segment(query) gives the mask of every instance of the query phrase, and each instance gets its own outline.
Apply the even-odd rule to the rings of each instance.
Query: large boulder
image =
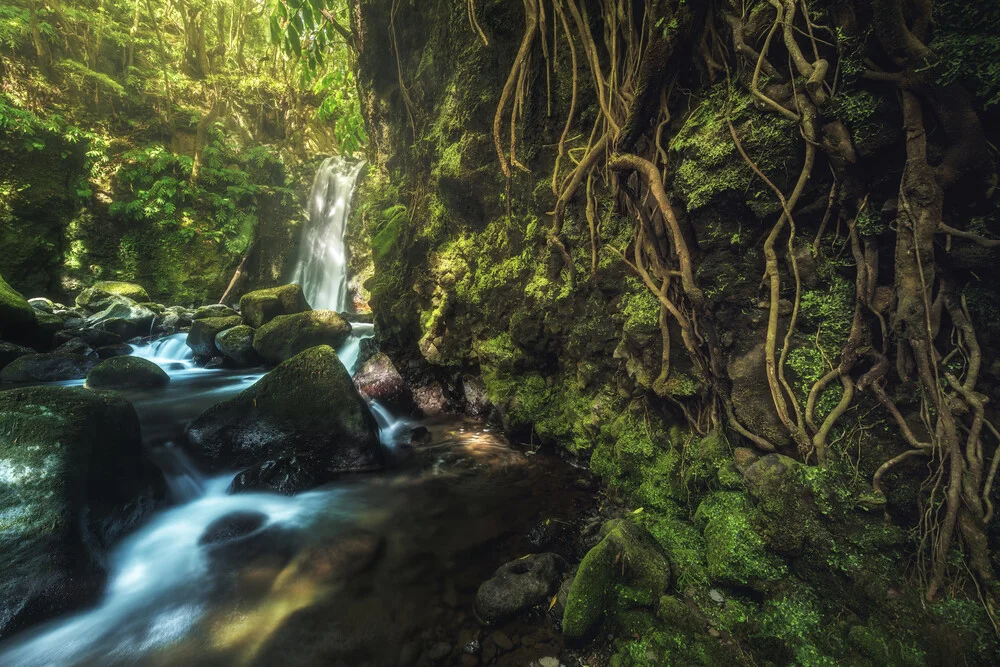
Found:
[[[102,308],[90,316],[85,321],[85,326],[93,328],[98,328],[116,334],[122,339],[126,339],[141,335],[148,335],[157,316],[153,310],[129,298],[115,295],[94,303]]]
[[[240,366],[253,366],[261,364],[262,360],[253,347],[254,329],[246,325],[240,325],[220,332],[216,337],[215,344],[217,349],[229,360]]]
[[[501,622],[533,607],[548,602],[551,596],[559,586],[559,577],[563,567],[563,559],[554,553],[543,553],[530,555],[505,564],[495,571],[492,577],[480,586],[475,597],[475,612],[479,619],[486,624],[491,625]]]
[[[243,295],[240,301],[240,310],[244,320],[250,327],[259,328],[276,317],[282,315],[288,315],[303,312],[309,310],[309,306],[306,301],[301,287],[296,284],[291,284],[272,288],[257,290]]]
[[[334,310],[315,310],[289,315],[278,316],[260,328],[255,335],[253,347],[264,359],[276,364],[290,358],[309,348],[324,345],[335,348],[341,345],[351,334],[351,325]]]
[[[55,335],[55,341],[57,345],[76,339],[82,340],[91,347],[95,349],[110,345],[117,345],[123,343],[122,337],[116,334],[98,329],[83,329],[71,329],[61,331]]]
[[[0,341],[0,371],[17,358],[28,355],[36,354],[36,351],[30,348],[6,342]]]
[[[231,317],[240,315],[235,310],[223,304],[209,304],[196,309],[192,316],[193,320],[203,319],[213,317]]]
[[[389,357],[384,352],[377,352],[362,364],[360,368],[354,376],[354,382],[361,393],[368,398],[377,401],[396,413],[411,413],[415,408],[412,391]]]
[[[214,318],[213,317],[196,320],[192,323],[187,339],[187,344],[192,350],[197,358],[210,358],[220,354],[215,342],[217,335],[221,332],[239,325],[243,322],[239,316],[230,317]]]
[[[266,489],[286,493],[293,493],[327,482],[341,473],[377,470],[384,467],[384,453],[379,442],[376,423],[334,350],[326,345],[307,350],[280,364],[254,385],[234,398],[211,407],[190,424],[187,435],[193,453],[212,471],[246,469],[233,489]]]
[[[91,602],[102,590],[106,550],[130,530],[163,498],[163,479],[158,470],[143,457],[138,417],[129,402],[113,394],[88,391],[80,388],[38,387],[0,391],[0,526],[0,639],[29,624]]]
[[[19,356],[0,371],[0,382],[47,382],[83,379],[97,363],[96,359],[78,354],[64,353],[48,353]]]
[[[34,324],[36,317],[36,311],[29,304],[22,294],[9,286],[0,275],[0,332],[12,328],[28,326]]]
[[[85,386],[94,389],[158,388],[166,386],[170,380],[169,375],[155,363],[143,358],[131,356],[114,356],[101,362],[90,371],[87,376]]]
[[[95,310],[95,303],[113,295],[122,296],[137,302],[149,302],[150,299],[145,289],[137,284],[118,281],[98,281],[91,287],[84,290],[76,297],[75,302],[78,307],[91,311]]]

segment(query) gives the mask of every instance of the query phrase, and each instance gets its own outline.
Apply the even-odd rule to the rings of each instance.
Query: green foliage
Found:
[[[779,579],[785,574],[786,568],[779,558],[768,552],[753,521],[756,514],[745,493],[729,491],[720,491],[709,496],[701,502],[695,515],[695,521],[703,526],[709,575],[715,581],[734,585],[755,586]]]
[[[945,0],[934,3],[935,34],[930,47],[939,59],[935,64],[939,82],[945,84],[956,82],[962,83],[979,98],[984,108],[1000,103],[1000,37],[995,29],[1000,23],[1000,5],[994,2],[965,2],[961,0]]]

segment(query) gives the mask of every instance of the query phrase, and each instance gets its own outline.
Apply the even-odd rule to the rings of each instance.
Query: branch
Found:
[[[352,32],[351,32],[341,25],[337,19],[329,10],[324,8],[320,10],[321,14],[329,21],[332,26],[345,40],[348,46],[357,52],[358,50],[356,39]]]

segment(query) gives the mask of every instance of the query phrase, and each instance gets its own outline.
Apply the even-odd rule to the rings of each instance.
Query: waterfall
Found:
[[[302,286],[307,301],[313,308],[343,311],[348,309],[345,239],[346,223],[350,213],[351,200],[357,179],[365,163],[348,161],[341,157],[332,157],[325,160],[316,173],[309,198],[309,219],[303,231],[293,281]]]

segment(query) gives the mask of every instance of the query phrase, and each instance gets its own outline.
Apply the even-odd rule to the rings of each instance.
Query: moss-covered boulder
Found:
[[[0,277],[0,332],[15,327],[30,325],[35,322],[36,312],[20,292],[15,290]]]
[[[731,491],[720,491],[710,495],[701,502],[695,514],[696,523],[702,528],[706,545],[706,557],[709,575],[714,582],[725,585],[749,587],[761,590],[770,582],[780,579],[787,573],[783,560],[768,551],[760,533],[758,511],[750,502],[745,492]]]
[[[123,339],[127,339],[141,335],[148,335],[157,316],[154,311],[130,298],[117,295],[113,295],[101,300],[91,302],[101,309],[97,311],[85,319],[85,326],[92,328],[97,328],[114,333]]]
[[[217,335],[221,332],[240,325],[243,321],[237,316],[218,318],[205,318],[193,321],[187,337],[187,344],[192,350],[197,358],[210,358],[221,354],[215,343]]]
[[[83,379],[97,363],[96,359],[78,354],[66,353],[46,353],[19,356],[3,368],[0,372],[0,382],[47,382]]]
[[[625,519],[608,521],[602,528],[602,539],[582,560],[569,591],[562,623],[564,635],[571,640],[581,640],[588,636],[609,611],[616,607],[620,596],[626,596],[630,602],[648,606],[654,606],[671,582],[670,564],[662,550],[645,529]]]
[[[253,347],[253,343],[255,331],[252,327],[245,325],[239,325],[218,333],[215,340],[216,348],[229,360],[240,366],[253,366],[261,364],[263,360]]]
[[[29,305],[36,311],[50,314],[54,312],[55,306],[51,300],[42,297],[28,299]]]
[[[145,289],[141,286],[133,283],[116,281],[99,281],[91,287],[84,290],[76,297],[75,302],[77,306],[92,311],[94,303],[106,298],[110,295],[122,296],[137,302],[149,302],[150,298]]]
[[[195,320],[208,318],[231,317],[240,315],[235,310],[223,304],[210,304],[197,308],[191,318]]]
[[[192,452],[212,471],[245,469],[234,481],[233,490],[266,489],[284,493],[293,493],[322,484],[342,473],[377,470],[384,467],[384,454],[379,442],[376,422],[332,347],[318,346],[307,350],[280,364],[257,383],[236,397],[211,407],[190,424],[187,434]]]
[[[334,310],[316,310],[289,315],[278,316],[257,330],[253,344],[255,350],[266,360],[276,363],[286,360],[309,348],[324,345],[335,348],[341,345],[351,333],[351,325]]]
[[[94,389],[158,388],[166,386],[170,380],[169,375],[155,363],[143,358],[131,356],[115,356],[101,362],[88,373],[85,386]]]
[[[0,341],[0,371],[17,358],[28,355],[36,354],[36,351],[30,348],[6,342]]]
[[[245,321],[250,327],[259,328],[278,316],[294,314],[309,310],[309,305],[306,301],[301,287],[295,283],[271,288],[258,290],[243,295],[240,301],[240,310]]]
[[[0,639],[32,622],[45,619],[93,600],[102,589],[107,549],[131,529],[163,498],[163,476],[143,457],[138,417],[129,402],[113,394],[93,392],[78,388],[36,387],[0,391],[0,515],[3,519],[0,534]]]

